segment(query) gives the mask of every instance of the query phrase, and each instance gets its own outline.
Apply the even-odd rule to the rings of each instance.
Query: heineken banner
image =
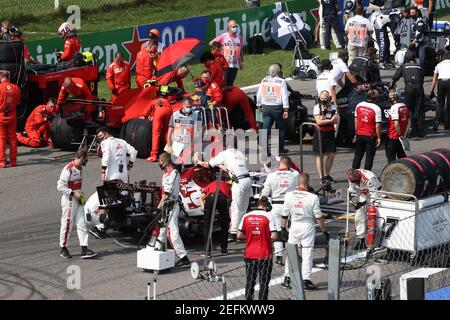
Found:
[[[269,38],[270,31],[269,20],[277,9],[287,10],[283,2],[281,6],[271,5],[207,16],[195,17],[186,19],[107,31],[94,33],[80,34],[83,51],[90,51],[98,55],[100,71],[104,72],[109,64],[113,61],[115,53],[119,51],[123,52],[126,58],[133,66],[137,54],[142,44],[148,40],[148,31],[153,28],[160,30],[160,41],[166,46],[180,39],[191,37],[198,38],[205,44],[218,35],[226,31],[228,21],[233,18],[238,22],[239,32],[246,41],[256,33],[261,33],[267,42]],[[63,49],[63,42],[59,37],[54,39],[34,41],[27,44],[31,53],[40,63],[54,64],[57,60],[55,49]],[[297,12],[307,19],[310,24],[314,27],[318,12],[316,0],[299,0],[295,1],[287,1],[290,12]]]
[[[80,34],[83,46],[83,51],[90,51],[96,54],[99,59],[100,72],[104,72],[109,64],[113,61],[116,52],[121,51],[129,62],[134,66],[136,56],[142,44],[148,40],[148,31],[153,28],[159,29],[161,36],[160,41],[166,46],[178,40],[189,37],[197,38],[205,44],[218,35],[226,31],[229,19],[237,20],[239,32],[243,37],[245,42],[255,34],[261,33],[264,39],[268,42],[270,35],[269,20],[277,10],[286,11],[286,3],[290,12],[300,14],[314,29],[318,16],[318,0],[296,0],[249,9],[223,13],[207,16],[195,17],[173,21],[93,33]],[[54,39],[35,41],[28,43],[31,54],[41,63],[52,64],[56,63],[55,49],[62,49],[64,43],[59,37]],[[436,10],[450,8],[450,0],[436,0]],[[341,14],[346,0],[340,0]],[[364,0],[366,6],[369,0]]]

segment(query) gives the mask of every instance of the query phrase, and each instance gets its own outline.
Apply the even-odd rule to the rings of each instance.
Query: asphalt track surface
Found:
[[[98,240],[90,236],[89,247],[100,253],[97,259],[81,260],[75,229],[72,233],[72,243],[68,246],[73,258],[68,260],[62,259],[59,255],[59,233],[61,212],[60,201],[61,195],[56,189],[56,182],[63,167],[69,160],[55,161],[44,160],[42,156],[49,155],[54,156],[68,153],[47,149],[33,149],[19,146],[18,167],[0,170],[0,299],[142,299],[147,293],[146,284],[156,278],[154,274],[137,269],[135,243],[117,233],[111,234],[123,244],[131,246],[127,248],[118,245],[110,238]],[[160,294],[193,282],[188,268],[159,274],[157,278],[158,284],[157,293]],[[425,152],[435,148],[450,146],[449,133],[429,133],[425,139],[412,141],[411,145],[414,152]],[[161,171],[155,162],[150,164],[139,158],[130,174],[132,181],[146,179],[160,184]],[[100,181],[100,158],[91,157],[87,166],[83,171],[83,190],[88,195],[92,194]],[[352,150],[339,148],[332,173],[337,182],[336,187],[345,188],[344,172],[350,167],[353,156]],[[230,245],[230,256],[215,258],[219,272],[232,269],[243,265],[242,244]],[[315,269],[312,280],[319,285],[321,290],[306,294],[308,299],[326,299],[327,279],[327,270]],[[184,240],[191,261],[204,262],[200,256],[201,242],[198,238]],[[317,188],[318,181],[310,145],[305,147],[305,171],[311,173],[312,185]],[[315,83],[312,79],[305,81],[291,81],[291,85],[305,94],[315,94]],[[345,219],[326,220],[331,237],[336,237],[345,228]],[[374,164],[374,172],[379,175],[387,162],[382,148],[377,152]],[[74,269],[81,271],[81,289],[70,289],[70,277]],[[287,146],[295,163],[299,161],[299,143],[289,143]],[[324,252],[322,248],[315,251],[315,262],[320,263]],[[384,81],[389,81],[394,71],[382,71]],[[198,299],[194,292],[183,297],[187,299]],[[428,113],[427,128],[431,126],[430,118],[435,113]],[[312,113],[313,102],[304,101]],[[428,76],[425,89],[429,91],[431,80]],[[279,266],[275,274],[283,274]],[[352,219],[349,227],[353,229]],[[404,85],[400,81],[399,88]],[[273,286],[279,286],[279,281]],[[317,245],[321,244],[318,238]]]

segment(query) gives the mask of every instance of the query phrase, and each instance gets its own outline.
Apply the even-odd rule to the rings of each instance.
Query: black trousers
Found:
[[[379,46],[379,52],[380,62],[385,63],[389,63],[390,61],[390,42],[388,34],[387,26],[386,25],[379,29],[375,29],[375,33],[377,42]]]
[[[269,283],[271,279],[271,276],[273,265],[272,259],[268,260],[261,260],[245,259],[246,267],[246,279],[245,296],[246,300],[253,300],[254,292],[254,288],[256,283],[256,279],[259,274],[259,287],[260,285],[259,294],[259,300],[268,300],[269,288]]]
[[[387,138],[385,144],[385,150],[388,163],[390,163],[395,160],[398,159],[406,157],[406,155],[399,139],[393,139]]]
[[[424,136],[424,91],[423,86],[414,86],[406,84],[405,87],[405,102],[409,109],[412,116],[411,119],[411,125],[412,135],[420,136]]]
[[[216,206],[216,209],[219,213],[219,219],[221,228],[220,233],[220,241],[221,249],[226,250],[228,246],[228,230],[230,221],[229,210],[229,206],[230,200],[221,193],[219,193]],[[211,221],[214,201],[214,194],[208,196],[205,200],[204,221],[203,238],[204,248],[206,249],[207,242],[209,234],[209,229]]]
[[[370,171],[373,166],[373,162],[376,151],[376,147],[375,146],[376,142],[376,138],[368,136],[357,135],[356,140],[355,147],[355,151],[352,167],[354,169],[359,169],[361,164],[362,158],[366,155],[364,169]]]
[[[237,73],[239,69],[237,68],[229,68],[225,71],[224,75],[225,81],[227,86],[233,86],[234,84],[235,78],[236,80]]]
[[[439,123],[443,122],[446,128],[446,129],[450,129],[450,79],[446,80],[439,80],[437,87],[437,94],[438,104],[436,108],[435,123]]]
[[[323,18],[325,30],[324,31],[324,43],[326,48],[330,48],[331,30],[332,28],[335,32],[337,36],[340,45],[343,49],[345,47],[345,43],[343,35],[343,32],[340,27],[339,22],[337,15],[331,16],[324,16]]]

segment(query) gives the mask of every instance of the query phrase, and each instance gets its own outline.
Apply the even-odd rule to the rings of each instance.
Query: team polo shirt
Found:
[[[373,103],[363,101],[356,106],[355,113],[355,118],[357,121],[356,135],[367,136],[371,137],[376,136],[376,123],[382,123],[382,116],[380,107]]]
[[[220,180],[219,187],[219,192],[223,194],[227,199],[231,199],[232,195],[230,186],[227,182],[221,181]],[[217,189],[217,181],[214,181],[209,184],[202,190],[207,196],[212,195],[214,195]]]
[[[272,247],[271,232],[277,231],[274,217],[272,213],[260,210],[255,210],[244,215],[239,226],[238,230],[246,234],[246,245],[244,257],[247,259],[264,260],[270,260],[272,257]]]
[[[434,71],[434,74],[438,74],[438,79],[441,80],[446,80],[450,79],[450,59],[446,59],[437,64]]]
[[[404,136],[410,116],[409,108],[403,103],[397,103],[393,105],[389,108],[388,127],[388,137],[391,139],[398,139],[399,137],[396,130],[394,121],[399,121],[400,130],[402,136]]]
[[[328,120],[329,120],[335,115],[337,110],[335,105],[331,104],[327,109],[323,108],[318,104],[314,107],[313,111],[313,115],[314,117],[318,115],[323,116]],[[318,125],[320,130],[321,131],[325,132],[326,131],[335,131],[335,127],[332,123],[327,125]]]

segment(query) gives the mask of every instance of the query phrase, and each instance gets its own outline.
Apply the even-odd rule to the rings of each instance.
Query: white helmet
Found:
[[[398,50],[395,55],[395,63],[396,67],[400,67],[404,62],[405,57],[406,53],[408,50],[408,48],[401,48],[403,49]]]
[[[74,28],[70,23],[66,22],[63,22],[59,28],[58,27],[58,32],[61,36],[65,36],[69,33],[74,30]]]

